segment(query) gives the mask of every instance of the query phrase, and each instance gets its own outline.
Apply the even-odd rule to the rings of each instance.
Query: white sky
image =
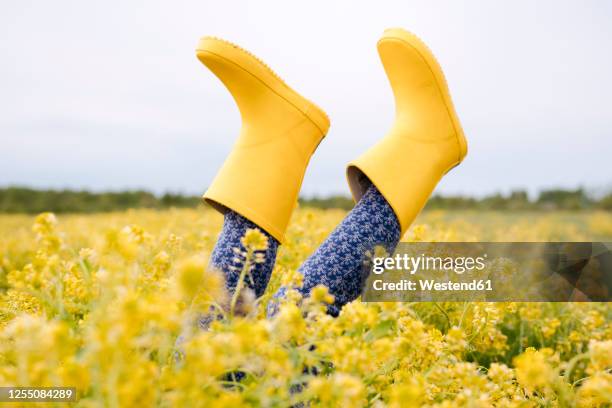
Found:
[[[144,188],[156,191],[203,192],[234,142],[240,125],[238,111],[221,83],[196,60],[193,48],[202,35],[216,35],[237,43],[257,54],[298,91],[325,109],[333,120],[331,130],[313,158],[304,181],[303,195],[348,193],[343,166],[383,136],[393,119],[392,95],[374,46],[385,27],[400,26],[415,32],[431,46],[444,68],[469,144],[469,158],[440,183],[438,192],[480,194],[526,187],[531,193],[542,187],[608,187],[612,181],[612,1],[596,1],[286,1],[229,2],[217,1],[41,1],[3,0],[0,13],[0,184],[101,189]]]

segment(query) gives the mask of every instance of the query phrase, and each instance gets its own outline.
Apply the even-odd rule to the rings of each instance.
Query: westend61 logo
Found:
[[[476,257],[454,257],[426,256],[424,253],[416,257],[405,254],[397,254],[392,257],[377,257],[372,259],[373,266],[371,271],[375,274],[381,274],[387,270],[404,270],[413,275],[420,270],[439,270],[452,271],[458,274],[462,274],[469,271],[475,270],[482,271],[486,266],[485,262],[488,254]]]
[[[599,242],[509,243],[499,242],[483,243],[473,242],[435,243],[400,243],[392,256],[372,256],[367,264],[371,272],[367,276],[362,295],[362,301],[501,301],[532,302],[569,301],[612,301],[612,244]]]

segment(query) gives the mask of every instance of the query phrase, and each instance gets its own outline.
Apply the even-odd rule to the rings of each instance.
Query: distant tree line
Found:
[[[0,212],[9,213],[38,213],[48,211],[58,213],[78,212],[83,213],[116,211],[132,208],[151,208],[158,209],[174,207],[195,207],[201,202],[200,197],[168,193],[161,196],[157,196],[147,191],[138,190],[114,192],[102,192],[98,193],[87,191],[61,190],[41,190],[19,187],[0,188]]]
[[[114,192],[99,192],[64,190],[41,190],[22,187],[9,187],[0,189],[0,213],[37,213],[48,211],[59,213],[84,213],[118,211],[133,208],[141,208],[162,209],[174,207],[179,208],[194,208],[202,204],[200,196],[167,193],[159,196],[147,191],[138,190]],[[599,209],[612,211],[612,192],[597,198],[586,193],[584,189],[568,190],[560,189],[542,190],[535,199],[530,199],[526,191],[515,191],[507,195],[495,194],[479,198],[460,196],[447,196],[435,195],[427,202],[426,209],[460,209],[520,211],[533,210],[580,210]],[[345,196],[332,196],[324,198],[301,198],[299,203],[303,206],[326,209],[330,208],[349,209],[353,207],[353,200]]]
[[[595,209],[612,210],[612,192],[597,198],[591,196],[586,193],[584,189],[579,188],[574,190],[556,189],[545,190],[541,191],[535,199],[530,200],[526,191],[520,190],[514,191],[509,194],[505,195],[499,193],[486,196],[480,199],[468,198],[460,196],[435,196],[430,199],[426,207],[430,209],[441,208],[468,209],[497,210],[582,210]]]
[[[425,209],[451,209],[504,210],[526,211],[531,210],[577,210],[600,209],[612,211],[612,191],[598,198],[591,196],[583,188],[573,190],[561,189],[542,190],[535,199],[531,199],[525,190],[517,190],[506,195],[498,193],[479,198],[464,196],[450,196],[434,195],[427,202]],[[351,209],[354,201],[344,196],[333,196],[326,198],[318,198],[300,199],[302,205],[320,208],[334,208]]]

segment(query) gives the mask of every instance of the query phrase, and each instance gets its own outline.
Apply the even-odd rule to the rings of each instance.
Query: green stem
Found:
[[[459,328],[462,328],[464,318],[468,308],[469,308],[469,303],[465,301],[463,311],[461,316],[459,324]]]
[[[564,375],[567,383],[568,382],[569,384],[571,377],[571,375],[576,367],[577,363],[582,360],[590,358],[590,356],[588,352],[587,353],[583,353],[575,356],[569,361],[567,369]]]
[[[247,274],[250,268],[253,251],[252,249],[248,248],[247,253],[245,258],[245,262],[241,271],[239,277],[235,290],[231,300],[230,307],[230,319],[233,319],[236,305],[241,291],[244,285],[244,281]]]
[[[448,325],[447,329],[450,329],[451,325],[450,317],[449,316],[447,312],[436,302],[432,303],[440,310],[445,317]]]

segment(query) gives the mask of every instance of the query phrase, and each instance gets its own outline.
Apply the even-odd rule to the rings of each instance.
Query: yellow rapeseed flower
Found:
[[[553,381],[554,372],[547,360],[545,354],[530,347],[525,352],[514,359],[514,363],[516,370],[517,379],[522,386],[529,390],[537,390],[547,386]]]
[[[245,248],[249,248],[255,251],[262,251],[268,249],[268,237],[264,234],[258,229],[254,228],[248,228],[241,239],[241,243]]]

